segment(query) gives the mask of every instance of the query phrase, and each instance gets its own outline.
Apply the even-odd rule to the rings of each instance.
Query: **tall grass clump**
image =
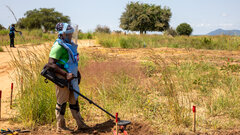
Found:
[[[40,74],[43,67],[47,62],[48,52],[49,54],[49,48],[45,48],[44,50],[38,50],[37,48],[33,48],[33,51],[18,51],[18,55],[11,53],[12,59],[12,66],[15,67],[16,80],[19,88],[18,95],[16,98],[16,108],[18,113],[16,118],[23,123],[28,126],[34,126],[37,124],[42,124],[51,123],[54,121],[55,117],[54,111],[56,102],[54,91],[54,86],[52,83],[48,84],[44,83],[44,78]],[[36,53],[40,51],[42,53]]]
[[[105,47],[109,47],[107,48],[114,47],[120,47],[120,43],[118,41],[118,36],[120,35],[112,36],[109,34],[103,34],[97,33],[96,36],[98,43]]]
[[[156,69],[155,73],[159,73],[153,76],[153,77],[156,82],[154,80],[150,85],[153,90],[152,98],[158,98],[162,99],[159,101],[155,101],[155,104],[162,104],[162,106],[158,113],[160,113],[161,117],[161,120],[158,121],[152,119],[152,121],[156,122],[158,129],[159,127],[159,132],[163,132],[170,131],[177,127],[188,128],[191,124],[191,99],[189,93],[185,93],[184,89],[180,88],[182,84],[177,82],[181,79],[175,76],[177,70],[173,69],[174,65],[168,63],[162,58],[158,56],[153,55],[152,58],[156,66],[155,71]],[[162,119],[162,122],[163,120],[165,124],[160,124]],[[165,126],[168,125],[170,126]]]
[[[55,90],[55,86],[52,82],[48,81],[50,83],[45,83],[45,78],[40,75],[41,70],[48,61],[49,53],[50,49],[49,47],[41,48],[36,47],[25,51],[18,51],[17,55],[10,52],[12,59],[12,66],[15,67],[16,81],[18,85],[18,94],[16,98],[16,104],[17,115],[16,117],[18,121],[22,122],[26,125],[30,127],[34,127],[35,125],[48,124],[55,122],[55,109],[56,101]],[[80,59],[86,59],[87,56],[80,55]],[[84,61],[82,63],[84,66]]]
[[[143,46],[143,42],[136,37],[127,37],[125,38],[121,38],[119,41],[121,49],[122,48],[142,48]]]

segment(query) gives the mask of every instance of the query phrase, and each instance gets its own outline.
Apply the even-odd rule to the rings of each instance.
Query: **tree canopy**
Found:
[[[55,25],[59,22],[65,22],[69,23],[70,21],[70,20],[69,16],[65,16],[61,13],[54,10],[56,9],[52,8],[40,8],[39,10],[37,9],[27,11],[24,15],[26,17],[21,18],[17,23],[17,26],[21,28],[34,29],[44,28],[47,32],[49,30],[53,30],[55,29]]]
[[[5,27],[0,24],[0,30],[2,30],[7,29]]]
[[[120,27],[124,30],[136,31],[140,31],[141,35],[144,31],[146,34],[146,31],[163,31],[169,28],[169,22],[172,14],[169,8],[166,7],[162,8],[158,5],[141,3],[137,2],[132,2],[126,5],[125,12],[123,12],[120,18]]]
[[[191,34],[193,30],[191,26],[189,24],[185,23],[180,23],[182,24],[178,25],[177,29],[176,29],[178,34],[181,35],[187,35],[187,36],[191,35]]]

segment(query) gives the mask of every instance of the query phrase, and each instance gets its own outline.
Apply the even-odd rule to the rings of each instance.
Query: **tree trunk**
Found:
[[[143,30],[140,30],[140,35],[144,34],[143,33]]]

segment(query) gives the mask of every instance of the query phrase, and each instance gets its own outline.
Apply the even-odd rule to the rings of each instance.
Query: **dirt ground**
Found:
[[[104,48],[97,44],[95,40],[82,40],[78,41],[79,45],[79,49],[82,51],[87,51],[92,53],[99,54],[99,56],[107,55],[111,57],[116,57],[128,59],[141,60],[148,56],[152,55],[154,53],[159,57],[163,58],[170,62],[175,62],[171,59],[177,57],[180,61],[195,60],[200,62],[203,61],[208,60],[217,64],[222,64],[226,63],[230,59],[235,59],[230,63],[240,63],[240,55],[240,51],[230,51],[208,50],[184,49],[165,48],[147,49],[149,48],[133,49],[107,48]],[[0,124],[0,129],[4,129],[8,128],[15,129],[24,128],[21,124],[17,123],[13,123],[11,120],[14,114],[14,110],[10,109],[10,100],[11,84],[16,82],[11,78],[14,78],[14,68],[9,65],[11,58],[9,52],[12,51],[14,55],[19,51],[28,49],[32,49],[32,46],[16,45],[16,48],[3,47],[4,52],[0,52],[0,90],[2,90],[2,106]],[[90,129],[85,131],[72,134],[96,134],[105,135],[112,134],[113,127],[115,125],[113,121],[110,120],[100,124],[90,125],[91,127]],[[127,127],[127,130],[130,135],[135,135],[154,134],[150,129],[148,125],[140,122],[135,121]],[[55,134],[55,129],[49,126],[43,126],[33,130],[30,134]],[[197,133],[200,134],[240,134],[240,130],[236,129],[219,131],[214,131],[207,133]],[[44,50],[44,46],[52,44],[47,42],[46,44],[34,46]],[[16,92],[14,91],[13,95],[16,95]],[[192,133],[186,133],[189,134],[194,134]]]

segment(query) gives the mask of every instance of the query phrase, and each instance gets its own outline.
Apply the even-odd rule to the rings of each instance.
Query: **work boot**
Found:
[[[59,133],[67,134],[71,134],[72,130],[70,130],[70,129],[66,127],[64,116],[65,115],[61,115],[57,110],[55,111],[56,115],[57,124],[57,128],[56,132]]]
[[[77,130],[89,129],[88,128],[90,127],[88,126],[84,123],[84,121],[82,117],[81,118],[80,112],[72,109],[70,109],[73,117],[76,121],[77,125]]]

